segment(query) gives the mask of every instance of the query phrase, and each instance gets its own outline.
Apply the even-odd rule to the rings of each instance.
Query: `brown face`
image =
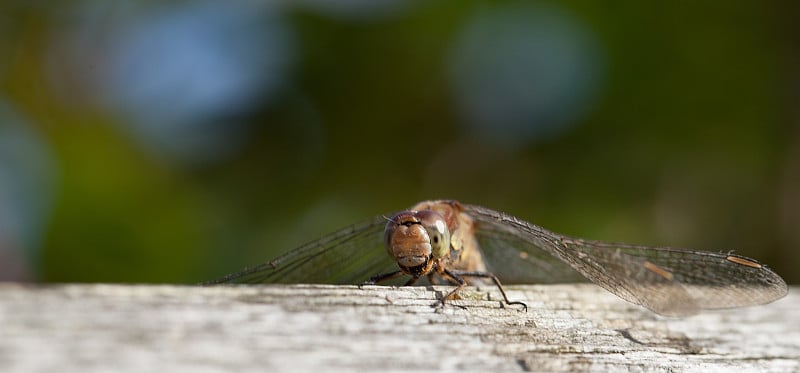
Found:
[[[423,210],[419,211],[405,211],[395,214],[386,225],[384,239],[387,252],[398,264],[405,273],[416,277],[428,274],[433,266],[433,260],[441,258],[449,253],[450,245],[450,233],[442,216],[432,210]]]

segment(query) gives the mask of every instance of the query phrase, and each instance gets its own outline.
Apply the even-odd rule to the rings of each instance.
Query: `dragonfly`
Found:
[[[347,227],[293,249],[272,260],[206,283],[206,285],[234,283],[298,283],[365,284],[386,283],[407,277],[406,285],[413,285],[421,279],[432,284],[449,283],[456,286],[441,301],[453,299],[466,284],[483,284],[491,281],[500,291],[506,304],[527,307],[523,302],[509,300],[501,284],[592,282],[625,300],[665,316],[686,316],[709,310],[766,304],[786,296],[788,289],[785,281],[765,265],[753,259],[730,252],[716,252],[593,241],[562,235],[510,215],[487,208],[451,200],[422,201],[407,210],[390,215],[379,215],[365,222]]]

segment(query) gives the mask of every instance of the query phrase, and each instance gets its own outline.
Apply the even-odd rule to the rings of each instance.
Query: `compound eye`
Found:
[[[449,254],[450,246],[450,233],[444,218],[439,214],[430,210],[423,210],[416,213],[416,216],[428,234],[431,246],[433,258],[442,258]]]

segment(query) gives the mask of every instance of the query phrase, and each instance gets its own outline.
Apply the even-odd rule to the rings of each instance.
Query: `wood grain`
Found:
[[[262,371],[373,371],[402,370],[475,371],[751,371],[794,372],[800,370],[800,288],[791,288],[789,296],[770,305],[707,313],[683,319],[664,318],[623,301],[593,285],[508,286],[510,299],[528,303],[527,313],[516,307],[502,307],[496,288],[468,288],[459,299],[441,307],[432,307],[438,297],[452,287],[413,287],[294,285],[238,286],[64,285],[42,285],[0,284],[0,371],[39,371]]]

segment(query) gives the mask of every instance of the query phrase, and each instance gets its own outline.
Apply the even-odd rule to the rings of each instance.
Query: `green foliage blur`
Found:
[[[520,2],[436,1],[390,1],[381,6],[364,3],[339,8],[324,2],[275,3],[269,17],[255,18],[254,33],[270,34],[269,21],[279,25],[283,36],[266,50],[264,61],[279,50],[286,55],[271,72],[276,79],[258,78],[259,92],[200,118],[174,119],[177,124],[214,120],[166,139],[167,147],[186,140],[189,134],[237,129],[236,135],[208,135],[228,147],[211,155],[184,158],[159,149],[164,144],[142,138],[130,123],[154,122],[179,110],[180,97],[203,89],[186,87],[164,113],[121,110],[106,100],[133,82],[108,78],[119,41],[103,27],[121,27],[118,21],[132,24],[169,3],[110,5],[103,2],[71,2],[54,5],[12,1],[0,6],[0,100],[36,138],[50,161],[44,169],[46,184],[28,199],[46,203],[31,240],[0,239],[3,279],[59,282],[198,283],[268,260],[299,244],[374,215],[396,211],[426,199],[451,198],[504,211],[557,232],[592,239],[725,251],[733,250],[764,262],[790,282],[800,282],[800,131],[797,108],[798,44],[794,22],[798,5],[787,1],[716,3],[668,2],[559,2],[531,4],[531,15],[543,8],[579,27],[592,51],[578,60],[593,74],[580,100],[566,101],[553,130],[542,134],[494,138],[471,124],[457,92],[471,67],[460,67],[458,43],[467,25],[485,14],[514,14]],[[148,46],[160,29],[145,25],[143,45]],[[0,182],[15,185],[15,173],[0,173]],[[84,44],[64,41],[77,28]],[[118,71],[138,71],[148,66],[147,60]],[[497,55],[491,44],[482,49],[487,59]],[[558,53],[558,37],[544,53]],[[187,69],[199,60],[186,58]],[[547,104],[549,92],[539,92]],[[233,37],[222,45],[242,41]]]

